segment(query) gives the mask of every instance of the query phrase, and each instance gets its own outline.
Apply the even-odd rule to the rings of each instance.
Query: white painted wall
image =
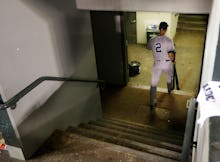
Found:
[[[50,26],[48,22],[37,14],[31,8],[20,1],[12,0],[7,1],[1,1],[0,12],[0,27],[1,25],[0,34],[0,47],[1,53],[0,66],[0,75],[1,73],[0,83],[7,101],[9,99],[14,95],[40,76],[49,75],[58,76],[63,74],[59,70],[61,66],[60,61],[57,59],[55,54],[57,54],[55,46],[53,37],[50,32]],[[13,110],[15,123],[19,125],[26,116],[31,111],[29,108],[35,105],[45,101],[44,97],[48,96],[48,93],[53,93],[54,90],[56,90],[57,85],[52,85],[47,87],[42,87],[36,92],[30,95],[23,102],[26,104],[19,105],[17,110]],[[46,88],[46,91],[42,90]]]
[[[213,74],[214,70],[215,60],[216,55],[219,36],[220,16],[220,11],[219,13],[220,7],[220,1],[218,0],[213,0],[212,8],[210,13],[209,18],[207,33],[205,46],[205,50],[203,62],[203,67],[202,72],[201,83],[200,85],[202,86],[209,81],[213,80],[212,79]],[[210,143],[209,140],[210,139],[209,132],[210,128],[209,127],[209,119],[207,119],[205,123],[202,127],[199,127],[197,123],[195,131],[196,132],[196,136],[194,137],[194,141],[197,141],[197,148],[193,148],[193,158],[195,162],[204,162],[208,161],[210,153],[209,150]],[[200,104],[198,108],[198,114],[200,111]],[[198,116],[197,119],[198,121]]]
[[[161,0],[76,0],[77,4],[77,8],[82,9],[98,10],[123,11],[143,11],[164,12],[168,12],[189,13],[209,13],[211,8],[212,0],[209,1],[205,0],[186,0],[182,1],[172,0],[165,0],[167,1]]]
[[[149,25],[155,25],[159,26],[159,23],[162,21],[166,21],[168,24],[169,26],[166,35],[172,39],[174,38],[176,31],[177,24],[178,18],[178,14],[165,12],[136,12],[136,17],[137,21],[136,26],[137,24],[136,30],[137,28],[137,43],[142,44],[146,44],[146,30],[147,30]]]
[[[194,141],[197,141],[197,147],[195,148],[194,146],[193,151],[192,158],[193,156],[193,162],[208,162],[209,160],[210,151],[209,153],[210,139],[210,135],[209,137],[210,130],[210,126],[209,119],[206,119],[203,124],[203,126],[199,125],[201,124],[196,123],[194,138]],[[197,112],[197,116],[196,122],[199,119],[201,110],[198,107]]]
[[[96,66],[92,35],[90,17],[89,11],[78,11],[74,0],[66,0],[62,1],[56,0],[0,0],[0,57],[0,87],[5,101],[9,99],[36,79],[42,76],[63,76],[68,77],[73,75],[75,77],[97,78]],[[80,83],[63,85],[53,82],[45,82],[38,87],[19,101],[15,110],[9,110],[10,117],[12,121],[18,129],[18,136],[20,136],[25,156],[29,157],[54,130],[58,128],[64,128],[68,125],[76,125],[83,121],[87,121],[101,116],[101,105],[99,91],[96,84],[84,84]],[[53,98],[49,99],[49,104],[44,102],[54,93]],[[57,90],[61,86],[61,89]]]
[[[201,84],[201,86],[208,82],[209,81],[213,80],[212,79],[214,68],[216,54],[218,41],[220,21],[220,1],[218,0],[214,0],[212,5],[212,9],[210,14],[209,17],[208,27],[207,32],[205,48],[205,52],[204,56],[202,73]]]
[[[169,26],[170,24],[168,31],[170,34],[170,38],[173,39],[175,38],[177,26],[178,24],[179,14],[177,13],[171,13],[171,20]]]

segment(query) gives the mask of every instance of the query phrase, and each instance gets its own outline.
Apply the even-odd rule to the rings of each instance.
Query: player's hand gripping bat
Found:
[[[171,87],[172,91],[175,87],[175,82],[176,84],[176,89],[179,90],[180,90],[179,85],[178,77],[176,69],[176,68],[175,64],[176,66],[175,58],[176,52],[174,51],[169,51],[168,53],[171,60],[172,60],[173,64],[173,69],[172,84],[172,89]]]

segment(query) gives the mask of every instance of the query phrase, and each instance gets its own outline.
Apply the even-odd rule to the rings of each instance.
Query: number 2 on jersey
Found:
[[[161,44],[160,43],[156,43],[156,52],[161,52]]]

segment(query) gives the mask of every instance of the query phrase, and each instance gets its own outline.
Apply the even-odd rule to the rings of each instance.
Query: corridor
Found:
[[[137,75],[129,78],[128,86],[122,88],[108,89],[104,91],[102,96],[103,102],[103,108],[105,116],[127,120],[129,121],[152,125],[161,128],[179,130],[184,131],[187,111],[187,100],[197,95],[199,89],[200,75],[201,71],[204,45],[206,31],[204,30],[199,31],[189,30],[177,30],[177,32],[174,40],[176,51],[176,66],[179,79],[180,90],[174,90],[170,96],[167,93],[165,75],[161,75],[160,81],[158,85],[158,89],[157,98],[158,102],[157,107],[153,115],[149,112],[149,92],[151,77],[151,68],[153,64],[153,60],[152,53],[146,49],[145,45],[131,44],[128,47],[128,59],[129,63],[132,61],[140,61],[141,72]]]

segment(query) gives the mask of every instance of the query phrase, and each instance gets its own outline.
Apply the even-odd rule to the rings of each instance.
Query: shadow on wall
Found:
[[[60,74],[65,76],[69,76],[73,74],[75,69],[77,68],[77,64],[80,64],[80,60],[81,62],[84,54],[85,55],[88,53],[85,50],[85,44],[93,44],[92,37],[87,36],[92,34],[88,21],[89,15],[88,17],[89,12],[77,11],[76,4],[75,0],[66,0],[62,1],[58,0],[23,0],[22,2],[26,5],[31,9],[42,19],[47,23],[50,33],[52,44],[54,51],[55,56],[56,54],[56,61],[58,66],[57,68]]]
[[[52,46],[56,60],[55,66],[60,74],[58,75],[70,77],[73,73],[75,78],[79,77],[94,78],[97,76],[95,63],[95,59],[93,47],[92,33],[90,23],[90,17],[89,12],[77,11],[75,1],[73,0],[66,0],[62,1],[58,0],[20,0],[24,5],[35,14],[34,18],[40,19],[40,25],[46,25],[49,35],[49,44],[46,48]],[[43,106],[36,110],[36,108],[32,113],[33,107],[27,110],[31,112],[29,116],[25,112],[26,117],[18,127],[18,131],[22,142],[23,148],[22,148],[26,158],[29,158],[48,137],[56,129],[63,129],[68,125],[75,125],[85,121],[93,119],[101,116],[101,108],[99,94],[99,89],[96,84],[68,83],[61,86],[48,100]],[[41,32],[37,28],[35,32]],[[32,18],[30,15],[28,18]]]
[[[76,126],[82,122],[87,122],[92,119],[96,119],[97,117],[101,117],[101,109],[97,109],[97,107],[100,107],[100,102],[98,97],[97,99],[97,94],[99,94],[99,89],[95,83],[85,84],[79,83],[66,82],[54,93],[42,107],[36,110],[25,119],[18,127],[18,131],[21,132],[21,139],[23,147],[23,152],[25,153],[25,157],[28,158],[34,153],[51,134],[56,129],[60,129],[64,130],[69,126]],[[92,93],[85,95],[86,91],[91,91]]]

